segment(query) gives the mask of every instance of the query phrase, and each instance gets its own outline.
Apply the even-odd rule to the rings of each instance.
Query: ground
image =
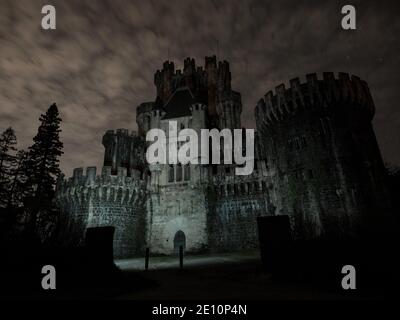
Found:
[[[307,281],[297,281],[273,278],[272,275],[263,272],[259,252],[239,252],[241,253],[198,255],[189,255],[184,257],[184,269],[179,270],[179,257],[150,257],[149,270],[144,271],[144,258],[117,260],[116,264],[126,276],[134,275],[155,285],[137,290],[133,289],[115,297],[119,299],[150,300],[168,300],[175,299],[194,300],[217,299],[273,300],[336,299],[361,299],[379,298],[376,293],[370,294],[358,294],[347,292],[340,288],[340,282],[336,288],[325,288],[317,283],[307,283]]]

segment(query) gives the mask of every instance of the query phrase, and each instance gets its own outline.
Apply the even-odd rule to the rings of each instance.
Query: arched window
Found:
[[[262,191],[266,191],[267,189],[267,185],[265,181],[262,181]]]
[[[176,181],[182,181],[182,165],[179,163],[176,167]]]
[[[151,120],[150,116],[145,116],[145,125],[146,129],[144,130],[149,130],[151,124]]]
[[[173,165],[169,165],[168,178],[168,182],[173,182],[174,180],[174,167]]]
[[[188,164],[184,165],[184,179],[185,181],[189,181],[190,179],[190,166],[191,165]]]

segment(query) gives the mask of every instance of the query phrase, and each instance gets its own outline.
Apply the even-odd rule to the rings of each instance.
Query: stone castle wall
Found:
[[[270,204],[268,192],[268,179],[264,161],[258,161],[258,168],[249,176],[235,176],[232,169],[232,173],[227,174],[225,169],[222,165],[219,172],[210,179],[212,181],[205,188],[208,210],[207,222],[209,238],[209,246],[211,251],[231,251],[240,250],[258,247],[257,217],[276,214]]]
[[[66,227],[62,235],[72,244],[81,244],[84,238],[86,228],[100,226],[115,226],[114,243],[114,254],[115,258],[131,256],[143,251],[145,243],[145,228],[143,227],[146,223],[146,181],[126,176],[126,168],[119,168],[119,175],[111,175],[111,167],[104,167],[101,175],[96,176],[96,167],[88,167],[85,176],[82,168],[75,169],[73,177],[58,183],[57,200],[60,206]]]
[[[308,75],[306,83],[300,83],[299,79],[292,79],[287,90],[284,85],[277,86],[275,94],[269,91],[256,107],[257,127],[260,133],[262,142],[262,152],[267,159],[267,163],[271,176],[273,202],[279,214],[289,214],[297,237],[343,237],[359,235],[369,214],[374,215],[386,206],[383,181],[383,164],[372,128],[371,122],[374,112],[374,105],[366,82],[344,73],[339,73],[339,78],[335,79],[333,73],[324,73],[323,80],[319,80],[315,74]]]
[[[207,210],[205,196],[201,189],[189,182],[182,182],[182,183],[161,187],[150,196],[151,208],[148,213],[149,226],[148,233],[148,243],[152,253],[167,254],[172,254],[176,249],[174,243],[174,238],[178,231],[182,231],[185,236],[185,251],[190,252],[204,252],[208,247],[207,220]]]
[[[195,66],[193,59],[185,59],[183,72],[175,69],[171,62],[164,63],[163,69],[156,72],[154,81],[157,88],[156,101],[141,104],[137,109],[138,136],[125,130],[110,131],[102,138],[105,149],[105,166],[101,175],[97,176],[94,168],[88,168],[86,175],[80,169],[74,170],[74,176],[58,185],[57,196],[66,220],[65,234],[75,244],[82,240],[86,228],[91,226],[112,225],[116,227],[114,249],[116,257],[128,257],[141,252],[146,245],[155,254],[171,254],[176,251],[174,239],[180,232],[185,235],[185,250],[189,252],[216,251],[232,251],[258,247],[257,217],[267,215],[289,215],[294,235],[298,238],[339,237],[354,237],[362,234],[364,226],[376,223],[378,214],[390,211],[384,184],[384,167],[371,122],[375,109],[367,83],[356,77],[341,72],[336,79],[333,73],[324,73],[321,80],[314,74],[307,75],[305,84],[297,78],[291,80],[289,89],[280,84],[274,92],[270,91],[258,103],[255,110],[256,126],[256,168],[252,175],[235,177],[232,166],[193,166],[190,179],[170,182],[168,165],[156,169],[144,163],[145,135],[149,129],[168,127],[168,120],[177,120],[181,128],[240,128],[241,95],[231,89],[231,76],[228,62],[217,63],[215,57],[207,57],[204,69]],[[162,107],[175,91],[182,86],[188,87],[199,101],[190,107],[191,115],[174,119],[164,119],[165,111]]]

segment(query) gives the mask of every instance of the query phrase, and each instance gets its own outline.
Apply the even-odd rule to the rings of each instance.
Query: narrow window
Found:
[[[182,181],[182,165],[179,163],[176,167],[176,181]]]
[[[174,180],[174,167],[173,165],[169,165],[168,181],[169,182],[173,182]]]
[[[190,179],[190,165],[188,164],[184,166],[184,179],[185,181],[189,181]]]
[[[218,173],[218,167],[216,165],[212,165],[212,174],[215,175]]]

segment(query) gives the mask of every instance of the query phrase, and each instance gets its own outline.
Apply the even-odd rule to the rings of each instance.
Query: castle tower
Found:
[[[160,97],[162,103],[165,103],[172,93],[173,92],[172,79],[174,75],[175,70],[174,63],[172,62],[167,61],[163,63],[163,67],[161,70],[157,70],[154,76],[154,84],[156,85],[157,93],[157,97]]]
[[[136,109],[136,122],[138,127],[138,131],[139,135],[143,137],[146,133],[151,127],[151,122],[152,110],[155,103],[153,102],[147,102],[139,105]]]
[[[116,175],[111,174],[112,168],[105,166],[102,171],[101,175],[96,175],[96,167],[88,167],[84,176],[82,168],[74,169],[73,176],[67,180],[60,180],[57,185],[56,200],[61,210],[61,218],[64,222],[63,238],[71,245],[78,245],[82,243],[85,236],[86,229],[90,227],[107,226],[115,226],[114,244],[114,258],[123,258],[142,253],[145,245],[146,222],[145,218],[146,202],[146,180],[128,177],[126,168],[118,167]]]
[[[219,121],[219,127],[222,128],[236,129],[241,128],[241,124],[240,117],[242,109],[241,96],[239,92],[232,91],[231,86],[231,73],[229,68],[229,64],[226,60],[218,63],[217,94],[217,102],[216,111],[218,115]]]
[[[137,111],[137,116],[139,127],[139,132],[143,132],[148,126],[147,125],[149,108],[163,108],[167,105],[173,95],[178,91],[186,88],[190,91],[194,98],[195,102],[202,103],[207,106],[208,125],[211,127],[230,128],[240,128],[240,114],[242,110],[241,99],[240,93],[232,90],[231,85],[231,74],[228,61],[217,61],[216,55],[209,57],[205,57],[205,61],[204,70],[201,66],[197,67],[194,58],[186,58],[184,61],[184,66],[183,70],[176,70],[172,62],[166,61],[161,70],[157,70],[154,76],[157,94],[156,100],[151,107],[147,104],[140,105]]]
[[[104,135],[102,141],[105,150],[104,155],[104,161],[103,165],[106,167],[111,167],[111,174],[117,174],[118,168],[122,167],[126,169],[129,177],[132,174],[137,175],[139,171],[144,171],[145,164],[143,156],[137,156],[143,154],[144,150],[144,146],[142,138],[138,136],[135,131],[130,132],[126,129],[117,129],[116,131],[112,130],[108,130]]]
[[[290,88],[286,89],[283,84],[276,87],[275,93],[270,91],[257,104],[255,114],[258,130],[262,145],[262,153],[266,158],[272,181],[271,196],[276,209],[276,214],[289,214],[297,236],[306,235],[306,237],[330,236],[359,236],[375,218],[388,211],[389,206],[385,192],[384,179],[384,167],[371,122],[375,111],[373,101],[366,82],[355,76],[350,77],[344,73],[340,73],[336,80],[333,73],[324,73],[322,81],[318,79],[316,74],[308,74],[306,83],[300,83],[298,78],[290,80]]]

